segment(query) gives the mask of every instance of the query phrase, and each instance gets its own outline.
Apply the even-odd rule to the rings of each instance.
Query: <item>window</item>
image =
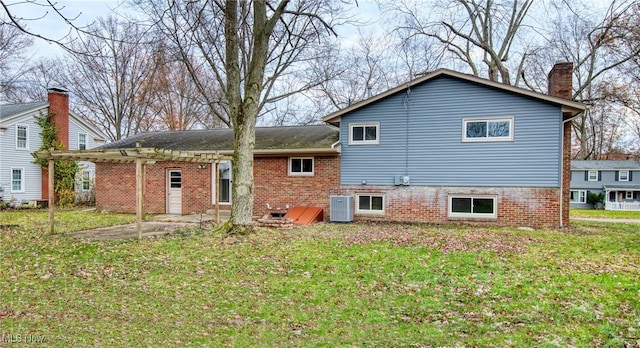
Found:
[[[598,181],[599,174],[597,170],[589,170],[587,176],[587,181]]]
[[[86,134],[84,134],[80,133],[79,135],[78,133],[78,149],[81,150],[86,150],[87,146],[87,138]]]
[[[90,190],[91,186],[91,173],[88,171],[83,171],[82,174],[82,191],[86,191]]]
[[[571,190],[570,193],[570,202],[573,203],[586,203],[586,191],[584,190]]]
[[[379,144],[379,123],[373,123],[359,124],[349,124],[349,145],[372,144]]]
[[[314,174],[314,161],[313,156],[309,158],[289,158],[289,175],[306,175],[310,176]]]
[[[384,195],[380,194],[357,194],[357,213],[369,213],[384,214]]]
[[[11,171],[11,192],[24,192],[24,169],[20,168],[18,169],[12,168]]]
[[[491,196],[449,196],[449,217],[474,218],[497,218],[497,201],[495,197]]]
[[[625,199],[629,200],[634,198],[633,191],[626,191],[626,194]]]
[[[16,148],[19,149],[28,149],[28,127],[19,125],[17,126],[16,127]]]
[[[626,171],[619,171],[618,178],[619,181],[629,181],[629,171],[625,170]]]
[[[484,141],[513,141],[513,117],[504,117],[500,118],[476,119],[463,119],[463,141],[471,142]]]

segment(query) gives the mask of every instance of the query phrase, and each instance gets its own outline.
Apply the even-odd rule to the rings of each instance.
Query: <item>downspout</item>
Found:
[[[563,221],[562,216],[563,218],[563,195],[564,183],[563,179],[564,169],[564,128],[566,123],[572,121],[579,116],[583,112],[580,112],[575,115],[567,119],[562,121],[561,128],[561,155],[560,160],[561,158],[560,165],[560,190],[559,194],[560,208],[560,229],[564,229]]]

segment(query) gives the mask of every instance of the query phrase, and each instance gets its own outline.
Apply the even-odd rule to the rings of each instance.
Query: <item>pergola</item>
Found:
[[[216,166],[215,173],[220,160],[226,160],[232,158],[228,155],[221,155],[218,151],[210,152],[181,151],[156,148],[146,148],[137,143],[135,148],[111,149],[71,150],[57,150],[51,149],[43,151],[34,152],[33,157],[40,159],[48,159],[48,189],[49,193],[48,202],[49,218],[48,216],[49,233],[54,233],[54,165],[56,160],[65,160],[86,161],[96,163],[106,162],[115,163],[136,163],[136,227],[139,239],[142,239],[142,221],[144,213],[144,200],[146,184],[145,179],[146,165],[164,161],[173,161],[199,163],[211,163]],[[219,221],[219,203],[216,196],[215,202],[216,220]],[[218,192],[218,181],[216,181],[216,192]]]

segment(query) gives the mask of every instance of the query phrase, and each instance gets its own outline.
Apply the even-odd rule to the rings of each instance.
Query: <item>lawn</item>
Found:
[[[205,230],[193,229],[160,238],[137,241],[90,241],[43,233],[47,212],[5,213],[0,214],[0,225],[23,220],[22,227],[0,231],[0,330],[4,339],[43,340],[46,346],[493,346],[634,346],[640,344],[640,228],[639,224],[578,222],[565,231],[528,231],[502,228],[387,224],[321,224],[285,231],[263,229],[251,236],[227,237]],[[56,215],[58,219],[82,221],[83,226],[108,224],[112,220],[126,221],[127,216],[83,212]],[[76,223],[59,223],[60,232],[73,230]]]
[[[599,218],[622,219],[640,219],[640,211],[614,211],[598,209],[580,209],[572,208],[570,212],[571,217]]]

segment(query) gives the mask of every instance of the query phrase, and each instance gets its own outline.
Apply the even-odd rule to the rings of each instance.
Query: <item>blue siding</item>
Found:
[[[369,185],[393,185],[395,175],[405,175],[405,164],[408,163],[407,173],[410,177],[411,185],[454,186],[559,187],[561,140],[561,107],[513,93],[498,90],[449,77],[439,77],[412,88],[407,110],[406,93],[396,94],[342,116],[340,127],[342,148],[341,161],[341,185],[359,184],[365,179]],[[514,116],[514,141],[502,142],[462,142],[462,119],[474,117],[496,117],[501,116]],[[348,145],[348,124],[357,122],[380,122],[380,145]],[[407,128],[409,138],[407,147]]]
[[[635,186],[640,185],[640,171],[629,170],[631,177],[631,181],[616,181],[616,170],[606,170],[600,169],[600,181],[591,181],[585,180],[585,176],[588,170],[572,170],[571,175],[571,189],[583,189],[590,190],[594,192],[598,192],[603,191],[604,186],[614,187]]]

